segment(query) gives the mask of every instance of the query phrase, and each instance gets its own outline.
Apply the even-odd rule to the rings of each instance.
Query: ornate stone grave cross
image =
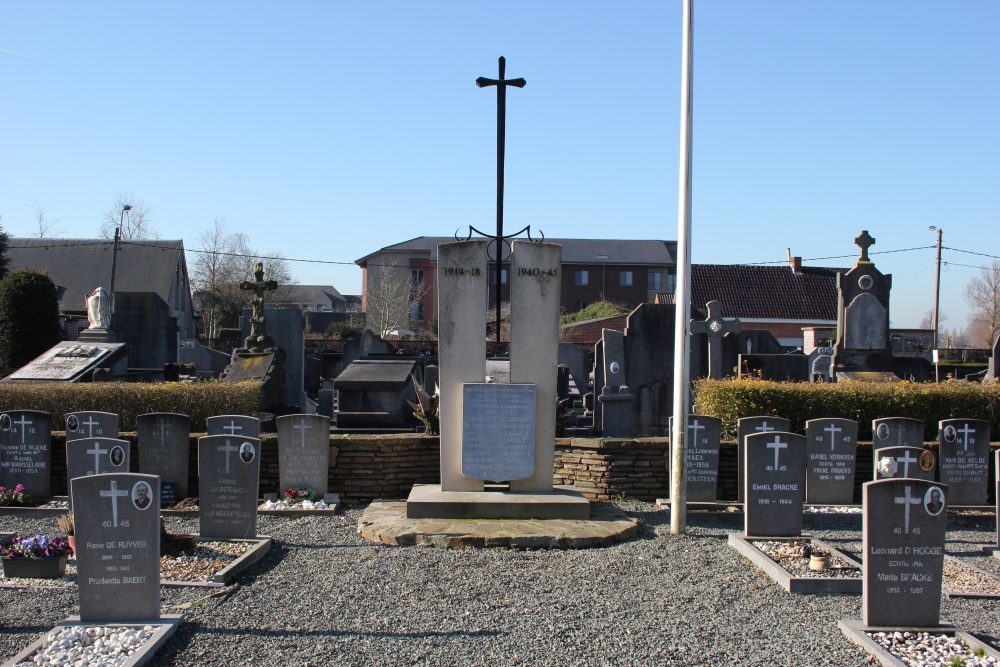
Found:
[[[722,316],[723,303],[715,299],[706,304],[708,312],[707,320],[701,321],[691,321],[689,327],[691,334],[707,334],[709,345],[708,357],[709,361],[709,379],[723,379],[722,358],[722,337],[729,333],[739,333],[743,329],[739,319],[725,320]]]
[[[94,454],[94,474],[100,474],[100,455],[108,453],[108,450],[102,450],[99,442],[95,444],[93,449],[86,450],[87,454]]]
[[[904,505],[905,508],[904,519],[905,534],[909,535],[910,511],[911,505],[919,504],[922,502],[920,498],[911,496],[911,487],[906,485],[904,496],[896,497],[894,499],[895,503]]]
[[[861,234],[853,240],[861,249],[861,253],[857,263],[865,262],[870,264],[871,262],[868,255],[868,249],[875,244],[876,239],[870,236],[867,230],[863,230]]]
[[[126,490],[117,490],[117,481],[111,480],[111,490],[104,490],[100,491],[100,497],[109,497],[112,499],[113,519],[113,525],[116,529],[118,526],[118,497],[127,497],[130,493]]]
[[[264,294],[268,291],[276,290],[278,285],[276,280],[264,280],[264,272],[263,263],[257,262],[254,268],[255,281],[242,281],[239,289],[253,292],[251,303],[252,307],[250,335],[244,341],[245,347],[249,349],[265,349],[273,346],[273,341],[266,334],[264,307]]]

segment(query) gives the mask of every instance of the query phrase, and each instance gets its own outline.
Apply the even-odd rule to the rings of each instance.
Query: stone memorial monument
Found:
[[[892,417],[872,420],[873,446],[875,450],[885,447],[894,447],[905,446],[922,448],[924,437],[924,424],[921,420],[899,417]]]
[[[119,415],[113,413],[90,411],[83,411],[65,414],[65,429],[67,442],[84,438],[117,438],[119,433]]]
[[[745,536],[750,537],[793,537],[801,535],[806,481],[806,444],[804,436],[785,432],[753,433],[746,437],[746,448],[745,487],[747,492],[745,507]]]
[[[705,335],[708,342],[708,377],[712,379],[722,379],[726,376],[723,364],[722,338],[730,333],[737,334],[743,330],[739,319],[726,319],[722,318],[723,305],[720,301],[714,300],[707,303],[708,317],[703,321],[690,321],[689,329],[692,335]]]
[[[139,463],[140,472],[144,474],[157,475],[161,478],[160,490],[162,495],[158,496],[162,505],[169,505],[188,497],[190,418],[185,415],[170,413],[148,413],[136,416]]]
[[[51,452],[51,415],[46,412],[30,410],[14,410],[0,414],[0,485],[11,487],[21,483],[26,494],[35,498],[50,498]]]
[[[790,423],[787,419],[769,416],[754,416],[739,419],[737,427],[738,459],[738,502],[745,502],[745,457],[746,437],[751,434],[773,432],[790,432]]]
[[[688,414],[688,435],[686,453],[687,502],[714,502],[717,498],[717,489],[722,422],[717,418],[704,415]],[[672,416],[669,424],[670,432],[673,433]]]
[[[806,502],[813,504],[848,505],[853,502],[854,484],[857,454],[857,441],[858,423],[852,420],[835,418],[824,418],[806,421],[807,473]]]
[[[61,341],[32,361],[0,381],[4,383],[75,382],[92,380],[96,372],[107,373],[114,376],[126,374],[128,363],[126,345],[122,343],[83,344],[77,341]]]
[[[947,419],[939,422],[939,473],[941,483],[947,485],[949,506],[986,505],[988,496],[990,423],[982,420],[966,419]]]
[[[932,451],[917,447],[899,446],[901,447],[884,447],[874,451],[875,458],[874,473],[875,480],[894,478],[906,478],[936,481],[936,457]]]
[[[597,398],[600,409],[594,413],[600,416],[600,433],[605,437],[632,438],[635,434],[633,419],[633,402],[635,397],[630,393],[625,383],[625,355],[624,332],[604,328],[602,334],[603,348],[603,373],[604,383]]]
[[[257,511],[259,494],[260,440],[252,437],[227,435],[211,435],[198,438],[199,495],[199,536],[221,539],[251,539],[257,537]]]
[[[66,446],[66,479],[70,480],[80,477],[114,473],[129,473],[130,457],[130,443],[125,440],[103,437],[89,437],[67,441]],[[72,500],[70,496],[70,507],[72,510]]]
[[[222,415],[209,417],[206,420],[207,435],[211,436],[218,435],[227,435],[238,438],[240,437],[259,438],[260,434],[260,420],[255,417],[240,415]]]
[[[297,414],[278,417],[276,421],[278,440],[279,478],[279,495],[290,488],[314,490],[321,498],[327,493],[330,464],[330,419],[321,415]]]

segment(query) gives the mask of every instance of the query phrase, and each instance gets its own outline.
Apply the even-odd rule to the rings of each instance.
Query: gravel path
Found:
[[[186,613],[186,621],[149,665],[289,665],[664,665],[717,667],[735,665],[864,667],[869,659],[836,628],[838,618],[861,618],[861,596],[788,595],[725,542],[736,526],[691,519],[688,536],[671,536],[666,515],[648,504],[626,503],[623,507],[642,520],[640,537],[610,548],[580,551],[446,550],[416,547],[383,547],[357,537],[358,508],[336,517],[260,517],[260,531],[277,539],[271,553],[237,578],[237,584],[212,597],[203,589],[162,589],[164,613]],[[77,609],[75,591],[0,591],[0,662],[7,659]],[[944,599],[941,617],[995,645],[1000,645],[1000,601]],[[987,571],[1000,573],[1000,560],[980,555],[980,546],[996,542],[993,529],[949,530],[948,552]],[[860,550],[860,529],[810,531],[814,535],[847,552]],[[51,521],[2,518],[0,529],[25,533],[50,532]],[[175,532],[196,532],[197,520],[167,518],[168,527]]]

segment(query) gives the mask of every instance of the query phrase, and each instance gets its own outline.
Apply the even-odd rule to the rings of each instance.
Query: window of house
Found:
[[[581,301],[577,301],[575,304],[575,309],[577,312],[581,311],[586,308],[589,304],[587,302]]]
[[[666,282],[666,293],[672,293],[676,292],[676,274],[668,274]]]
[[[501,284],[503,285],[507,284],[508,280],[507,273],[507,269],[501,269]],[[489,271],[490,277],[490,284],[496,284],[496,277],[495,268]]]
[[[424,269],[411,269],[411,282],[415,285],[424,282]]]
[[[658,271],[652,271],[648,273],[648,281],[647,290],[659,292],[661,289],[661,285],[662,273]]]
[[[589,272],[586,270],[578,270],[574,272],[575,280],[575,285],[589,285]]]
[[[620,280],[619,282],[620,286],[633,286],[633,271],[620,271]]]
[[[422,301],[411,302],[410,311],[410,321],[424,321],[424,305]]]

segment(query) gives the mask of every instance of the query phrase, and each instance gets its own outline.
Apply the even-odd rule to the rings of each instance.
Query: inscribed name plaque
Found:
[[[777,431],[790,432],[790,423],[787,419],[769,416],[753,416],[739,419],[737,426],[738,472],[738,502],[745,502],[745,490],[744,486],[745,480],[745,439],[748,434],[763,433]]]
[[[922,447],[924,436],[924,422],[915,419],[899,417],[874,419],[872,423],[873,441],[874,450],[890,446],[901,446]]]
[[[948,502],[950,506],[969,505],[986,505],[988,497],[990,423],[986,421],[969,419],[950,419],[939,422],[939,471],[941,483],[948,485],[949,493]]]
[[[279,494],[291,488],[312,490],[322,497],[328,492],[330,441],[329,437],[330,419],[320,415],[296,414],[276,418],[278,440],[279,478]]]
[[[946,509],[946,487],[929,481],[913,479],[885,479],[864,484],[863,573],[863,622],[870,627],[937,627],[939,623],[947,514]]]
[[[141,473],[160,476],[163,483],[176,483],[176,498],[183,499],[188,495],[190,418],[185,415],[170,413],[149,413],[137,416],[139,468]],[[157,496],[162,504],[165,500]]]
[[[218,435],[227,435],[238,437],[260,438],[260,420],[255,417],[240,415],[209,416],[206,420],[207,435],[211,436]]]
[[[67,442],[85,438],[117,438],[119,433],[119,415],[113,413],[86,411],[65,414],[65,429]]]
[[[523,479],[533,476],[534,471],[535,437],[535,385],[464,383],[463,388],[462,475],[468,478],[493,481],[505,481]]]
[[[721,431],[721,419],[702,415],[689,415],[686,445],[686,453],[687,501],[692,502],[714,502],[717,497],[717,488]],[[673,434],[673,417],[669,417],[668,428]]]
[[[748,435],[746,439],[746,460],[745,479],[747,495],[745,506],[745,535],[755,537],[792,537],[801,535],[806,478],[806,445],[804,436],[785,432],[768,432]]]
[[[83,623],[142,623],[158,620],[160,613],[160,514],[155,499],[159,494],[159,478],[154,475],[117,473],[75,478],[70,483],[74,507],[80,617]]]
[[[876,480],[896,478],[907,478],[934,481],[936,476],[936,458],[933,452],[919,447],[885,447],[874,451],[875,459],[874,474]]]
[[[806,421],[807,475],[806,502],[813,504],[846,505],[853,503],[855,469],[856,471],[858,425],[856,421],[836,418],[823,418]]]
[[[112,473],[129,473],[130,445],[128,441],[110,438],[94,437],[68,441],[66,445],[66,478],[70,480],[81,477]],[[72,498],[70,498],[70,506],[72,509]]]
[[[256,537],[260,456],[260,440],[256,438],[215,435],[198,438],[199,489],[199,532],[202,537],[234,539],[251,539]]]
[[[9,487],[21,484],[26,494],[36,498],[48,498],[50,494],[51,440],[51,415],[46,412],[27,410],[17,410],[0,414],[0,484]]]

